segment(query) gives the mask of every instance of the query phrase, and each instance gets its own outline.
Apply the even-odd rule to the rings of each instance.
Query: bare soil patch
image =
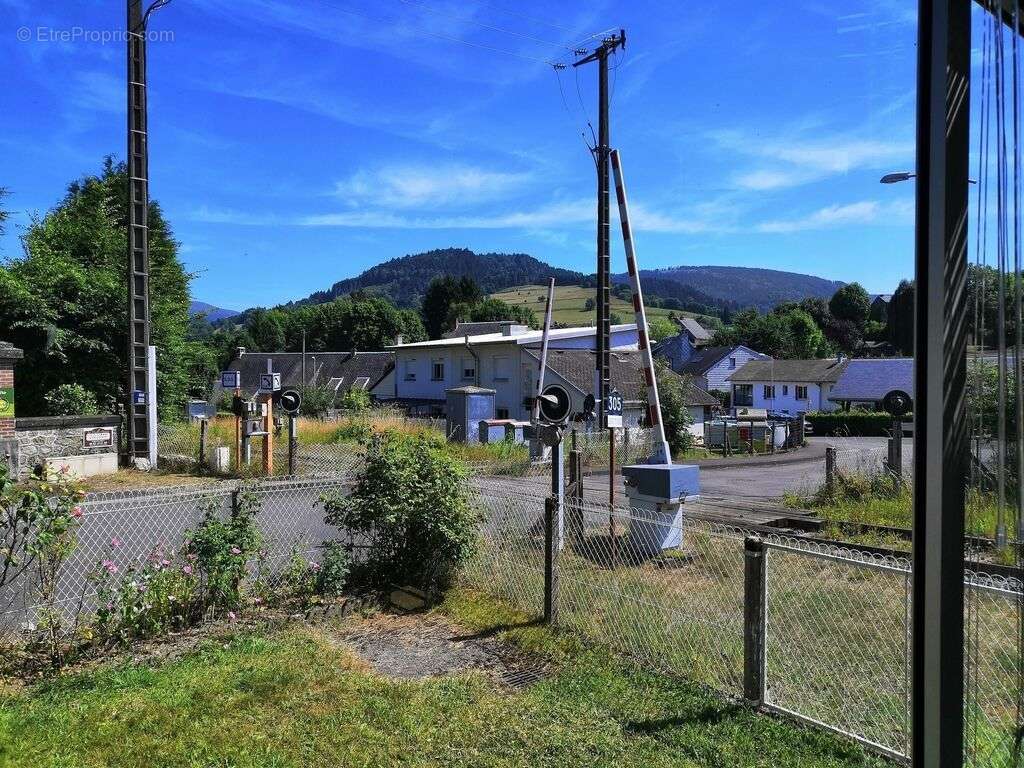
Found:
[[[523,687],[544,678],[550,669],[547,660],[532,656],[486,632],[478,633],[455,624],[436,614],[400,615],[381,613],[363,619],[353,620],[337,632],[335,637],[368,663],[378,674],[397,679],[423,679],[456,675],[471,671],[481,672],[497,684],[512,687]]]

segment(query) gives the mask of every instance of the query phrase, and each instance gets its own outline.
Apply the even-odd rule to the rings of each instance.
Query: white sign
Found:
[[[83,448],[89,448],[112,447],[114,444],[114,429],[110,427],[98,427],[90,429],[83,430]]]
[[[241,375],[239,371],[224,371],[221,375],[221,384],[223,389],[236,389],[241,388]]]
[[[606,419],[606,428],[621,428],[623,425],[622,412],[623,414],[623,399],[621,395],[618,391],[613,389],[609,394],[607,400],[607,406],[605,411]]]
[[[260,390],[266,392],[275,392],[281,389],[281,373],[262,373],[260,376]]]

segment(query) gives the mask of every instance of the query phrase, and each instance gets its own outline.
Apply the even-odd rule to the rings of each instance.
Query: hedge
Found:
[[[815,436],[888,436],[892,428],[893,417],[886,412],[852,410],[854,411],[814,412],[806,414],[806,420],[810,425]],[[904,417],[904,421],[912,421],[912,413]]]

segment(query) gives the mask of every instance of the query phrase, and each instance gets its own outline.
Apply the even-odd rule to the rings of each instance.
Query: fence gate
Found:
[[[763,707],[847,735],[892,758],[903,759],[909,752],[910,723],[909,670],[910,571],[904,560],[858,557],[855,553],[764,542],[763,639]]]

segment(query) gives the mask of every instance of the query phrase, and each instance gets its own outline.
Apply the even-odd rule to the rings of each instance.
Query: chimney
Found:
[[[246,351],[245,347],[240,346],[236,348],[236,358],[240,358],[245,355]]]
[[[397,334],[395,340],[395,344],[401,346],[404,342],[404,338],[403,334]]]

